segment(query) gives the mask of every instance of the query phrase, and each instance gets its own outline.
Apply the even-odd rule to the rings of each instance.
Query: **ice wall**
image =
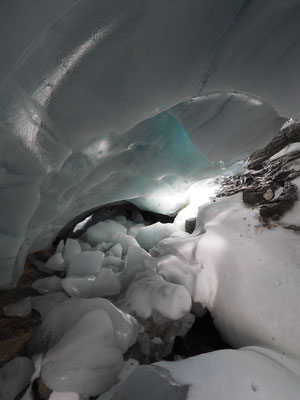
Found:
[[[112,201],[131,199],[141,206],[170,214],[185,201],[184,190],[212,166],[208,160],[236,160],[267,141],[278,129],[282,121],[277,114],[299,116],[299,82],[297,78],[300,64],[299,40],[300,34],[300,6],[297,0],[262,2],[258,0],[214,0],[78,0],[30,1],[14,0],[0,4],[1,35],[0,104],[1,219],[0,224],[1,288],[16,282],[22,270],[26,253],[48,246],[62,226],[81,212]]]

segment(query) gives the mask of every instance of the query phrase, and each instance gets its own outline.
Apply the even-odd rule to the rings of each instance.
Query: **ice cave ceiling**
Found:
[[[228,167],[254,150],[266,144],[278,131],[285,117],[299,117],[300,94],[300,5],[298,0],[109,0],[9,0],[0,3],[0,149],[1,153],[0,286],[6,287],[18,281],[27,253],[49,246],[61,228],[76,216],[101,205],[126,199],[143,208],[171,215],[185,203],[185,190],[202,177],[215,175],[220,167]]]

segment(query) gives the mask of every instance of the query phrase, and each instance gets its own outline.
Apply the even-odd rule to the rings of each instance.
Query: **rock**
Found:
[[[196,225],[196,218],[190,218],[185,221],[185,231],[191,234],[194,232]]]
[[[272,189],[269,189],[264,193],[263,198],[267,201],[271,201],[273,199],[274,195],[274,193]]]

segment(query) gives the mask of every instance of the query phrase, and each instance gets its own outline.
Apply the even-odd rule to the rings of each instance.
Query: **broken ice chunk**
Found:
[[[45,267],[51,270],[58,271],[65,271],[65,267],[66,268],[64,259],[61,252],[57,252],[51,256],[48,260],[45,265]]]
[[[27,297],[17,302],[3,307],[4,312],[5,316],[11,316],[24,317],[30,314],[31,312],[32,305],[31,304],[31,297]]]
[[[130,247],[128,252],[126,261],[124,269],[121,274],[120,277],[122,284],[122,291],[126,290],[128,286],[133,279],[137,272],[142,272],[145,268],[144,261],[151,258],[148,252],[143,249],[139,247]]]
[[[33,281],[32,288],[41,293],[41,294],[55,292],[59,292],[63,291],[62,284],[62,279],[56,276],[51,276],[53,277],[48,277],[39,279],[34,282]]]
[[[112,256],[120,258],[122,257],[122,247],[120,243],[117,243],[106,252],[106,256]]]
[[[118,235],[122,233],[127,235],[127,228],[120,224],[112,220],[106,219],[108,220],[98,222],[98,223],[88,228],[86,232],[87,241],[93,246],[95,246],[99,243],[105,241],[103,242],[108,242],[112,241]]]
[[[139,325],[133,317],[117,308],[108,300],[101,298],[85,299],[73,297],[56,306],[37,330],[29,341],[27,348],[28,354],[45,353],[51,347],[60,340],[60,339],[79,319],[90,311],[97,309],[101,309],[106,311],[110,317],[114,328],[114,334],[119,347],[124,354],[129,347],[135,343],[137,338]]]
[[[94,276],[86,276],[82,277],[74,276],[69,276],[62,280],[62,285],[65,291],[72,297],[81,297],[85,298],[90,297],[91,290],[95,281],[96,277]]]
[[[146,319],[152,316],[155,317],[156,312],[171,320],[176,320],[181,318],[191,310],[192,302],[189,294],[185,287],[167,282],[162,277],[151,270],[137,274],[134,281],[130,284],[124,298],[119,303],[122,309],[126,310],[128,312],[134,312],[143,319]]]
[[[59,252],[63,254],[64,252],[64,241],[65,240],[61,239],[56,248],[56,252]]]
[[[114,221],[120,224],[121,224],[126,227],[127,218],[124,216],[118,215],[120,216],[116,216],[114,219]]]
[[[105,252],[111,248],[112,244],[111,242],[102,242],[96,245],[96,246],[91,249],[94,251],[100,251]]]
[[[123,357],[121,352],[117,345],[114,334],[114,329],[108,314],[100,308],[87,313],[72,327],[65,333],[58,343],[55,344],[46,354],[43,360],[41,372],[41,376],[46,385],[51,389],[58,392],[75,392],[90,396],[95,396],[100,394],[111,388],[117,382],[117,377],[123,366]]]
[[[65,261],[67,265],[69,264],[70,260],[73,255],[81,253],[81,247],[78,240],[68,238],[66,242],[64,247],[64,251],[63,256]]]
[[[51,311],[59,304],[64,301],[68,299],[68,297],[65,293],[61,292],[58,292],[54,293],[50,293],[40,296],[36,296],[32,297],[32,308],[38,311],[41,315],[42,322],[45,318],[46,318]]]
[[[34,264],[37,269],[48,274],[54,274],[54,272],[55,271],[51,270],[45,266],[46,263],[42,261],[38,260],[33,262],[35,263]]]
[[[67,276],[78,276],[95,275],[99,272],[103,262],[104,258],[104,253],[97,251],[85,251],[81,253],[73,255],[70,260],[69,266],[67,272]]]
[[[174,230],[173,224],[169,223],[163,224],[157,221],[157,223],[147,226],[140,228],[136,236],[136,239],[140,246],[146,250],[148,250],[152,248],[163,239],[170,236]]]
[[[116,295],[120,292],[121,288],[121,285],[119,280],[114,273],[110,268],[103,268],[98,274],[94,283],[92,286],[91,293],[91,297],[104,297],[109,296]]]
[[[92,249],[92,246],[87,242],[80,240],[79,239],[79,243],[81,248],[82,253],[84,251],[88,251]]]
[[[7,400],[14,400],[19,393],[29,384],[31,376],[34,371],[34,367],[32,362],[29,358],[25,357],[16,357],[11,360],[0,369],[0,399]]]
[[[103,262],[103,267],[112,266],[117,268],[118,269],[122,269],[124,267],[125,263],[121,258],[116,257],[112,256],[108,256],[107,258],[106,256]]]
[[[77,393],[63,392],[52,392],[50,395],[49,400],[88,400],[88,397],[84,396],[81,395]]]
[[[128,232],[128,235],[133,236],[134,238],[138,235],[137,234],[142,227],[145,227],[145,225],[141,223],[139,224],[138,224],[130,228]]]
[[[112,242],[113,244],[120,243],[122,247],[122,251],[125,256],[128,252],[128,249],[131,247],[140,247],[138,241],[137,243],[136,239],[131,236],[123,234],[119,234],[121,235],[116,236],[114,240],[112,240]]]

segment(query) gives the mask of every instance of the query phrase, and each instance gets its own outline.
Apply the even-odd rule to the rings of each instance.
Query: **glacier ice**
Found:
[[[0,398],[7,400],[14,400],[19,393],[29,384],[32,373],[33,375],[34,369],[33,362],[29,358],[25,357],[16,357],[12,359],[0,369]]]
[[[67,0],[44,2],[38,10],[32,0],[25,6],[4,2],[0,7],[2,35],[0,50],[4,54],[0,72],[1,168],[2,185],[1,190],[1,278],[2,287],[15,285],[22,272],[27,253],[48,247],[60,230],[75,217],[106,203],[129,200],[141,207],[164,213],[173,213],[186,202],[185,190],[204,174],[211,174],[216,165],[207,160],[229,160],[238,159],[273,136],[282,122],[280,116],[299,115],[299,83],[297,78],[300,60],[298,51],[300,30],[298,22],[300,7],[297,0],[273,0],[271,8],[266,2],[234,0],[213,2],[190,0],[141,1],[127,0],[91,0],[88,8],[84,1]],[[7,23],[15,18],[19,20],[18,24]]]

